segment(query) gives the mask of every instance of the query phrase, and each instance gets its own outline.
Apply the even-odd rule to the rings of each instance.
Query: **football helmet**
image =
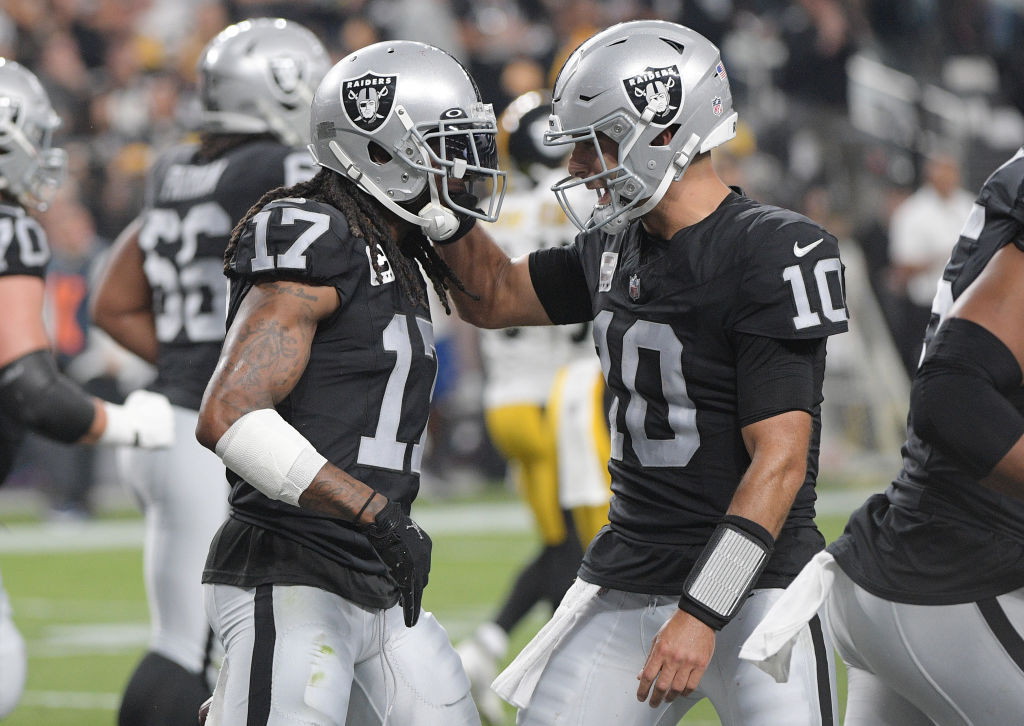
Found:
[[[46,92],[34,74],[16,62],[0,58],[0,187],[25,205],[41,210],[46,209],[65,177],[67,166],[67,155],[63,149],[52,147],[52,133],[62,122],[54,110]]]
[[[497,218],[505,188],[505,173],[497,170],[496,121],[491,105],[482,103],[475,82],[458,60],[439,48],[413,41],[388,41],[370,45],[343,58],[326,75],[315,93],[311,113],[311,153],[316,163],[346,176],[399,217],[420,226],[430,238],[438,242],[452,236],[460,225],[457,215],[491,221]]]
[[[680,179],[694,156],[734,138],[737,124],[728,79],[717,48],[702,35],[686,27],[666,21],[644,20],[619,23],[591,37],[572,53],[559,72],[553,92],[552,111],[544,143],[552,145],[592,143],[602,163],[602,171],[586,178],[567,177],[552,187],[567,214],[583,232],[600,227],[612,233],[650,210],[660,201],[671,182]],[[609,193],[610,201],[596,204],[592,210],[573,210],[565,191],[600,179]],[[599,132],[618,144],[618,165],[608,169],[598,146]],[[668,145],[653,144],[666,128],[675,130]]]
[[[500,160],[511,168],[522,173],[535,182],[547,174],[548,170],[563,166],[568,153],[564,147],[543,144],[544,135],[548,128],[548,118],[550,114],[551,94],[546,90],[533,90],[520,95],[509,104],[499,117],[497,141]]]
[[[330,60],[324,47],[311,31],[295,22],[277,18],[256,18],[243,21],[223,29],[205,48],[198,63],[198,85],[201,108],[200,128],[208,132],[254,134],[271,133],[288,146],[301,146],[308,143],[309,110],[314,90],[330,66]]]

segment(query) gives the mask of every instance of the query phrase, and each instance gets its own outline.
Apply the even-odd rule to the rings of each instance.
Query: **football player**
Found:
[[[799,595],[805,618],[820,605],[848,671],[849,692],[845,723],[852,726],[909,726],[1019,723],[1024,710],[1024,392],[1021,386],[1024,347],[1024,147],[985,181],[941,278],[925,338],[925,354],[913,381],[902,468],[886,491],[872,496],[851,517],[843,535],[807,566],[786,597]],[[785,612],[771,611],[752,639],[750,656],[758,661],[774,654],[788,639],[783,633],[802,608],[798,605]]]
[[[64,150],[52,146],[52,136],[60,121],[37,77],[15,61],[0,58],[0,311],[0,438],[0,483],[9,474],[18,445],[27,429],[62,442],[123,444],[149,448],[171,445],[174,433],[170,405],[162,395],[140,391],[131,394],[123,406],[103,401],[84,392],[77,384],[58,371],[43,320],[44,276],[50,253],[45,234],[32,212],[44,211],[63,180],[67,166]],[[25,661],[24,643],[10,618],[11,610],[7,594],[0,590],[0,719],[14,709],[24,687]]]
[[[581,232],[573,246],[546,249],[512,261],[483,232],[473,228],[461,241],[438,249],[475,298],[453,293],[461,316],[484,327],[593,321],[595,342],[611,394],[611,521],[589,545],[577,578],[551,620],[494,684],[499,693],[518,707],[520,725],[676,723],[700,698],[710,698],[724,724],[751,726],[835,723],[834,668],[819,623],[810,624],[794,655],[796,677],[780,685],[737,657],[738,645],[787,584],[825,543],[813,520],[826,339],[848,328],[837,239],[800,214],[757,202],[723,183],[712,168],[710,150],[734,137],[736,125],[727,74],[716,47],[691,29],[662,21],[633,21],[614,26],[588,39],[569,57],[556,80],[546,142],[571,148],[567,176],[553,188]],[[573,209],[567,194],[579,186],[595,190],[597,204]]]
[[[504,190],[504,175],[496,170],[494,114],[463,67],[445,51],[419,42],[397,41],[371,45],[342,59],[326,74],[312,101],[310,150],[321,170],[311,181],[266,193],[235,228],[224,262],[230,282],[227,338],[201,407],[197,435],[229,468],[231,513],[212,543],[204,576],[207,611],[226,652],[206,725],[288,723],[451,725],[480,723],[466,675],[443,627],[420,605],[430,566],[431,540],[408,515],[418,490],[425,429],[436,365],[425,275],[446,307],[448,284],[460,286],[423,235],[456,240],[478,219],[496,220]]]
[[[119,712],[119,725],[173,726],[194,722],[197,709],[213,690],[205,671],[217,658],[202,601],[201,574],[212,537],[228,513],[223,464],[196,441],[194,434],[202,395],[216,365],[223,338],[227,294],[222,259],[232,228],[265,191],[311,178],[314,167],[304,146],[308,139],[309,107],[316,86],[331,64],[317,36],[299,24],[281,19],[256,18],[228,26],[207,45],[197,64],[202,123],[199,141],[171,148],[154,163],[148,179],[145,209],[118,239],[93,302],[94,320],[118,342],[156,366],[157,376],[149,389],[167,396],[173,405],[177,442],[173,449],[157,452],[123,451],[119,462],[122,475],[137,496],[146,518],[144,574],[151,615],[150,646],[126,686]]]
[[[586,323],[569,328],[521,327],[481,331],[480,342],[484,372],[483,404],[488,432],[497,449],[507,458],[519,492],[531,510],[543,549],[522,568],[492,621],[484,622],[457,648],[473,687],[473,695],[485,721],[496,724],[505,720],[501,702],[490,686],[508,649],[508,635],[539,601],[555,608],[574,579],[585,547],[607,519],[608,486],[606,469],[608,436],[601,403],[604,387]],[[515,99],[498,118],[498,151],[511,176],[500,219],[487,227],[495,241],[511,258],[553,246],[572,244],[576,231],[549,190],[560,173],[566,151],[542,144],[551,102],[549,91],[530,91]],[[565,375],[574,358],[592,361],[590,373]],[[584,493],[565,508],[561,496],[582,489]],[[560,468],[574,468],[565,476],[560,476]]]

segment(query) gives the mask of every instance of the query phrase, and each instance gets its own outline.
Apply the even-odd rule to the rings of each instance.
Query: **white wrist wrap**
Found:
[[[269,498],[298,506],[299,497],[328,460],[317,452],[307,439],[272,409],[261,409],[244,414],[225,433],[216,444],[215,450],[226,466]]]
[[[126,445],[133,446],[137,445],[137,430],[123,406],[104,401],[103,406],[106,416],[106,425],[98,439],[98,443],[113,445]]]

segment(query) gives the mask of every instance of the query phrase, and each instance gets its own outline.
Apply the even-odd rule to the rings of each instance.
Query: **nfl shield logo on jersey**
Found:
[[[628,291],[629,297],[636,302],[640,296],[640,279],[638,274],[635,273],[630,276]]]
[[[374,131],[386,121],[393,107],[394,94],[398,75],[378,75],[368,71],[362,77],[342,81],[342,102],[348,118],[356,127],[365,131]]]
[[[386,256],[382,247],[378,244],[376,247],[376,256],[377,264],[380,269],[379,274],[373,267],[373,262],[369,245],[365,246],[365,252],[370,265],[370,282],[371,286],[377,286],[395,281],[395,274]]]

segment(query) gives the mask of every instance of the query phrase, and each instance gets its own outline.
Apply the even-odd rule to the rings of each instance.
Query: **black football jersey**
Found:
[[[566,323],[592,317],[595,339],[612,402],[610,409],[612,497],[608,525],[597,537],[587,552],[580,574],[586,580],[622,590],[679,595],[686,576],[726,510],[751,459],[744,447],[734,342],[739,333],[784,340],[820,339],[847,329],[843,271],[836,239],[810,220],[789,210],[763,205],[734,190],[710,216],[664,240],[652,238],[637,221],[615,236],[598,231],[578,236],[567,272],[571,279],[557,291],[537,290],[552,320]],[[815,438],[809,454],[807,478],[797,497],[760,586],[785,584],[825,542],[813,523],[823,358],[815,382]],[[571,300],[564,290],[578,290]]]
[[[45,233],[41,225],[20,206],[6,202],[0,204],[0,277],[22,275],[45,278],[47,266],[51,257]],[[0,485],[4,481],[13,465],[19,447],[27,429],[18,421],[0,411]]]
[[[258,140],[238,146],[213,161],[197,162],[195,144],[174,147],[157,160],[149,175],[139,245],[144,256],[144,271],[152,291],[154,316],[158,343],[157,378],[150,388],[167,396],[173,404],[197,410],[217,361],[224,335],[227,286],[223,271],[223,254],[234,226],[265,191],[311,178],[314,163],[306,151],[297,151],[272,140]]]
[[[26,275],[44,278],[51,255],[46,235],[40,224],[20,206],[8,203],[0,203],[0,276],[17,275]]]
[[[283,199],[270,204],[252,218],[240,240],[228,272],[231,279],[228,322],[230,326],[246,293],[259,281],[282,279],[335,288],[340,300],[340,310],[320,323],[313,340],[306,369],[289,396],[277,405],[277,411],[332,463],[402,505],[407,512],[418,491],[422,443],[437,366],[429,307],[411,301],[402,290],[385,252],[350,234],[344,215],[331,205],[300,199]],[[368,540],[347,522],[323,516],[268,498],[229,470],[231,517],[215,542],[207,570],[208,580],[249,587],[269,582],[318,586],[370,607],[387,607],[397,602],[396,593]],[[376,255],[382,274],[374,272],[370,256]],[[426,286],[421,277],[418,283],[426,301]]]
[[[1024,586],[1024,502],[985,488],[947,453],[922,441],[914,432],[914,410],[908,414],[908,437],[902,449],[903,467],[887,491],[872,497],[852,515],[843,536],[828,547],[850,578],[877,596],[900,602],[935,605],[961,603],[995,596]],[[1024,147],[991,175],[983,186],[943,274],[926,335],[927,346],[954,301],[977,278],[998,250],[1011,243],[1024,250]],[[1018,390],[1012,400],[1016,408],[1024,413],[1024,390]]]

